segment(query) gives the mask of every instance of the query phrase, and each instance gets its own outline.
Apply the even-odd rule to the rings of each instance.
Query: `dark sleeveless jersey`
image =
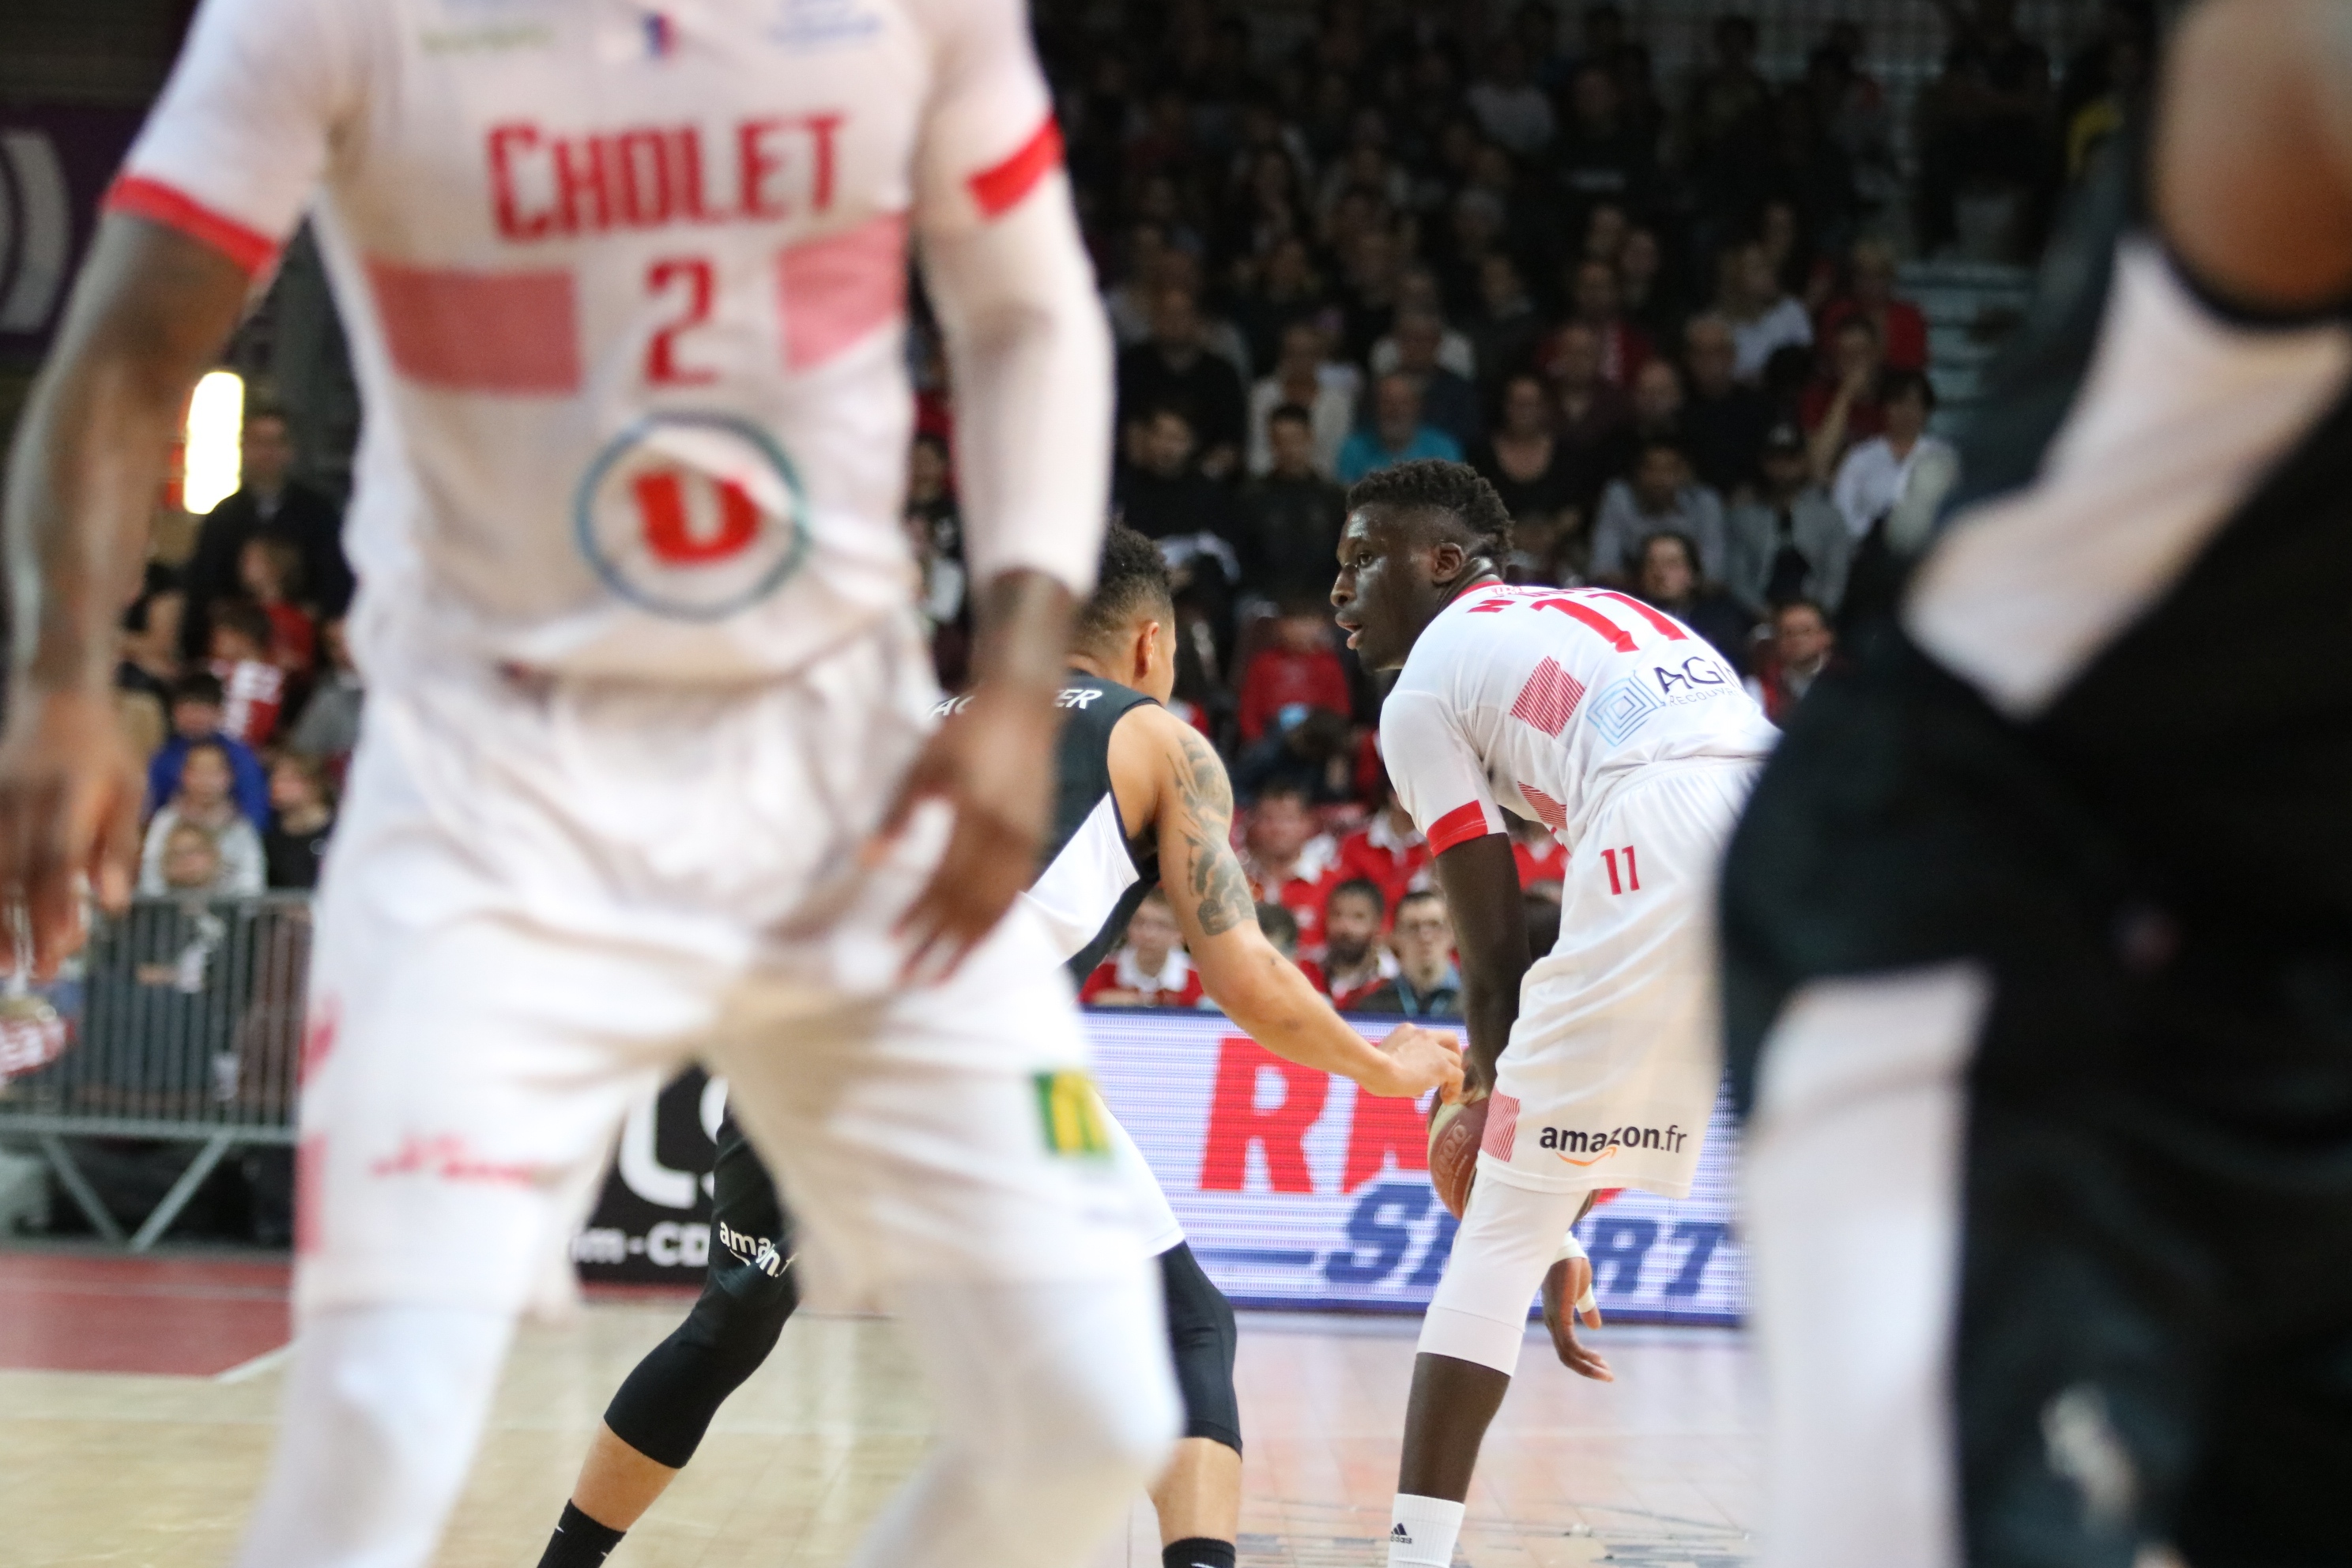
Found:
[[[1070,671],[1057,700],[1065,717],[1055,755],[1056,784],[1055,811],[1037,874],[1025,896],[1054,935],[1074,978],[1082,982],[1119,942],[1135,910],[1160,880],[1157,837],[1148,830],[1132,838],[1118,815],[1108,761],[1111,734],[1120,717],[1153,700],[1119,683]],[[960,710],[963,700],[955,698],[940,706],[947,715]]]
[[[1906,586],[1897,625],[1868,637],[1852,671],[1821,682],[1798,709],[1733,842],[1725,876],[1726,1000],[1735,1076],[1741,1076],[1790,989],[1813,976],[1901,968],[1990,950],[2026,890],[2061,889],[2088,921],[2139,930],[2137,910],[2159,910],[2199,961],[2284,974],[2305,954],[2352,952],[2352,305],[2291,315],[2251,313],[2217,298],[2176,258],[2147,211],[2141,138],[2116,146],[2045,260],[2025,331],[1995,376],[1987,409],[1960,432],[1961,486]]]

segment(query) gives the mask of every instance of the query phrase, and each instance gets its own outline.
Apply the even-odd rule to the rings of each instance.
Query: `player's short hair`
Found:
[[[1326,901],[1326,910],[1344,895],[1363,898],[1370,900],[1377,913],[1384,915],[1386,911],[1386,899],[1379,884],[1368,878],[1355,877],[1342,881],[1333,888]]]
[[[1106,535],[1094,593],[1076,613],[1073,627],[1073,644],[1083,648],[1097,646],[1123,630],[1140,613],[1159,613],[1173,623],[1173,591],[1168,569],[1156,543],[1138,531],[1120,523],[1112,523]]]
[[[226,698],[221,679],[208,670],[196,670],[182,676],[171,688],[172,703],[195,702],[217,706],[223,705]]]
[[[1351,513],[1370,504],[1402,509],[1424,509],[1450,515],[1478,551],[1499,568],[1511,553],[1513,525],[1509,511],[1490,482],[1467,464],[1443,459],[1417,459],[1378,469],[1360,479],[1349,489],[1344,507]]]

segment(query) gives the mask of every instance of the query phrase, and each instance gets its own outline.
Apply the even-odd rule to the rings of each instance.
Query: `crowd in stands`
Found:
[[[1376,743],[1379,689],[1333,637],[1327,602],[1348,484],[1388,464],[1428,456],[1467,461],[1492,482],[1515,517],[1514,581],[1616,585],[1684,618],[1739,669],[1779,719],[1835,658],[1839,628],[1888,583],[1886,521],[1924,468],[1949,482],[1957,459],[1935,433],[1928,323],[1898,289],[1897,243],[1928,252],[1954,239],[1966,202],[2005,190],[2032,245],[2064,178],[2083,168],[2146,73],[2151,27],[2145,4],[2116,0],[2063,68],[2017,26],[2011,0],[1934,0],[1947,32],[1943,67],[1910,109],[1913,180],[1895,157],[1897,108],[1870,69],[1863,25],[1832,22],[1790,69],[1768,71],[1752,18],[1723,14],[1695,65],[1661,70],[1633,4],[1462,5],[1430,0],[1325,0],[1296,47],[1271,47],[1251,9],[1222,0],[1124,5],[1038,0],[1034,9],[1077,205],[1118,342],[1116,513],[1159,542],[1180,588],[1180,711],[1220,746],[1244,805],[1236,838],[1269,927],[1348,1005],[1442,1015],[1455,992],[1424,844],[1389,795]],[[352,592],[332,501],[294,481],[285,421],[262,408],[247,421],[244,488],[208,516],[176,567],[157,567],[124,625],[124,704],[152,742],[146,889],[226,892],[310,885],[362,700],[338,619]],[[919,315],[909,345],[919,396],[904,520],[943,682],[964,680],[971,628],[953,476],[954,424],[938,333]],[[1129,942],[1086,986],[1099,1004],[1192,1005],[1199,991],[1167,910],[1147,904]],[[1549,945],[1563,854],[1538,826],[1519,845],[1533,929]]]
[[[1837,635],[1892,582],[1886,521],[1923,468],[1948,486],[1957,459],[1936,434],[1927,320],[1898,289],[1896,238],[1930,252],[1956,238],[1965,201],[2004,192],[2030,251],[2065,175],[2080,169],[2146,72],[2147,7],[2116,0],[2063,69],[2018,27],[2011,0],[1936,0],[1947,34],[1942,69],[1912,108],[1915,181],[1897,173],[1895,103],[1867,68],[1864,27],[1833,22],[1786,75],[1767,74],[1753,19],[1724,14],[1693,69],[1661,72],[1633,5],[1479,6],[1325,0],[1311,33],[1287,51],[1264,47],[1249,8],[1202,0],[1118,10],[1039,3],[1037,16],[1079,206],[1118,344],[1117,512],[1160,543],[1180,585],[1180,709],[1224,751],[1244,807],[1238,844],[1270,930],[1278,909],[1303,965],[1348,1006],[1443,1015],[1454,991],[1425,846],[1388,795],[1375,741],[1379,690],[1334,637],[1327,602],[1348,485],[1384,465],[1427,457],[1468,461],[1494,484],[1516,520],[1515,582],[1617,585],[1685,619],[1740,670],[1769,713],[1780,719],[1834,658]],[[1197,997],[1171,919],[1160,913],[1087,987],[1097,1004],[1191,1005]],[[1535,940],[1549,948],[1564,853],[1534,826],[1519,847]],[[919,520],[936,559],[952,557],[951,499]],[[930,400],[926,438],[951,439],[944,402]]]
[[[149,755],[147,823],[138,888],[142,896],[218,897],[312,888],[334,819],[336,792],[357,736],[362,690],[344,642],[341,618],[354,586],[340,546],[341,507],[293,477],[296,458],[284,416],[264,405],[247,415],[242,447],[242,487],[198,521],[192,539],[164,540],[122,625],[117,690],[126,729]]]

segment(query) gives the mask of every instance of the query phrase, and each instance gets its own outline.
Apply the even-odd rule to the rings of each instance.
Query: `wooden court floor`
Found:
[[[164,1278],[0,1255],[0,1566],[189,1567],[225,1563],[266,1458],[280,1380],[283,1311],[265,1266],[234,1266]],[[1721,1330],[1612,1329],[1602,1338],[1621,1380],[1609,1387],[1581,1382],[1557,1366],[1536,1339],[1488,1445],[1457,1562],[1486,1568],[1540,1568],[1602,1562],[1635,1568],[1716,1568],[1750,1561],[1762,1479],[1758,1388],[1744,1339]],[[788,1326],[777,1354],[723,1411],[694,1466],[612,1558],[614,1568],[822,1567],[845,1561],[865,1521],[919,1458],[929,1417],[908,1359],[887,1321],[804,1315]],[[1247,1568],[1379,1568],[1416,1322],[1411,1320],[1244,1313],[1238,1367],[1249,1449],[1241,1558]],[[439,1559],[445,1568],[531,1568],[610,1390],[684,1312],[685,1298],[663,1295],[593,1300],[572,1322],[525,1328],[499,1392],[489,1434]],[[1107,1542],[1095,1568],[1157,1568],[1159,1549],[1148,1506],[1138,1501],[1125,1541]],[[145,1279],[146,1313],[123,1307],[125,1279]]]

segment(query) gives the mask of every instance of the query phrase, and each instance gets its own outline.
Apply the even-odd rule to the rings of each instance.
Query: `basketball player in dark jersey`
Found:
[[[2216,0],[2187,12],[2169,41],[2159,86],[2056,241],[2023,344],[1961,447],[1962,488],[1853,672],[1822,683],[1799,709],[1732,845],[1724,894],[1730,1058],[1749,1114],[1747,1184],[1756,1309],[1774,1398],[1766,1563],[1807,1568],[2298,1567],[2350,1561],[2343,1494],[2352,1473],[2352,8],[2336,0]]]
[[[1120,941],[1132,912],[1154,887],[1164,887],[1208,996],[1267,1048],[1289,1059],[1346,1076],[1374,1095],[1416,1097],[1435,1087],[1453,1099],[1463,1078],[1454,1037],[1403,1025],[1375,1047],[1354,1032],[1261,932],[1246,879],[1230,848],[1231,790],[1221,760],[1200,734],[1160,705],[1173,690],[1175,621],[1169,579],[1155,545],[1135,531],[1114,526],[1107,541],[1096,591],[1076,620],[1058,747],[1055,812],[1041,869],[1024,898],[1067,952],[1070,973],[1080,980]],[[614,1395],[541,1568],[598,1564],[688,1461],[720,1404],[767,1358],[797,1302],[790,1221],[764,1169],[730,1117],[717,1136],[711,1260],[702,1295],[684,1323],[644,1359]],[[1118,1152],[1157,1212],[1152,1246],[1160,1261],[1171,1342],[1186,1412],[1185,1438],[1153,1494],[1170,1568],[1233,1568],[1239,1513],[1241,1436],[1233,1377],[1235,1332],[1231,1307],[1200,1266],[1130,1141],[1113,1124]],[[943,703],[949,723],[963,700]]]

